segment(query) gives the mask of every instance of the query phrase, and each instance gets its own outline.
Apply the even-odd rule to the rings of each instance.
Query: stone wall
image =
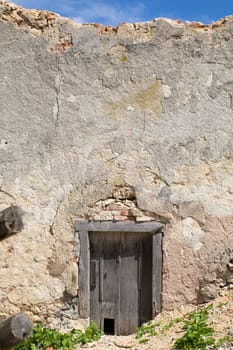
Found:
[[[52,319],[75,305],[78,295],[78,243],[75,239],[73,221],[89,212],[94,203],[112,198],[113,189],[120,185],[129,184],[134,190],[138,210],[166,224],[163,242],[163,309],[169,309],[206,299],[223,285],[230,283],[232,277],[233,189],[233,80],[233,17],[228,17],[208,26],[165,19],[156,19],[146,23],[122,24],[115,28],[93,24],[81,25],[45,11],[26,10],[1,0],[0,5],[0,156],[1,162],[0,185],[0,211],[11,205],[19,205],[24,211],[24,229],[21,233],[0,240],[0,314],[6,315],[22,310],[30,312],[36,317]]]

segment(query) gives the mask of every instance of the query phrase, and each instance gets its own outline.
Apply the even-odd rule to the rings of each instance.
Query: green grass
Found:
[[[96,325],[92,320],[89,326],[83,333],[81,330],[75,329],[63,334],[58,331],[54,329],[43,327],[41,323],[37,325],[33,328],[33,332],[31,337],[30,337],[20,344],[14,347],[13,350],[44,350],[48,348],[55,350],[75,350],[77,343],[84,344],[89,343],[100,339],[102,332]]]

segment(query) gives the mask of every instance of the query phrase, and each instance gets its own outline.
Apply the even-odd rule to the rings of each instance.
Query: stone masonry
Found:
[[[0,184],[0,211],[15,204],[24,210],[24,228],[22,232],[2,239],[0,243],[0,313],[2,317],[21,311],[27,312],[35,319],[46,319],[51,323],[66,317],[77,320],[79,242],[75,239],[74,220],[85,218],[91,220],[156,220],[165,224],[163,243],[163,282],[162,303],[163,309],[172,309],[184,304],[194,304],[208,300],[216,295],[221,287],[232,283],[233,241],[233,17],[229,16],[209,25],[161,19],[136,24],[122,23],[116,28],[93,24],[78,24],[47,11],[28,10],[0,0],[0,157],[1,161]]]

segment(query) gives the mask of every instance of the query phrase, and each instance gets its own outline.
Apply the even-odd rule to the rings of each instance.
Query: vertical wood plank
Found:
[[[79,305],[80,317],[83,318],[88,318],[90,315],[90,305],[89,301],[90,291],[90,259],[89,242],[88,231],[84,230],[79,231],[80,247],[79,271]]]
[[[104,261],[102,255],[99,260],[99,301],[100,303],[103,302],[103,277],[104,279],[103,273]]]
[[[96,283],[97,267],[97,261],[95,260],[91,260],[90,263],[90,289],[92,289],[96,287]]]
[[[153,240],[152,247],[153,245],[152,258],[152,313],[153,313],[152,317],[155,317],[161,310],[161,301],[162,279],[162,233],[156,233],[158,234],[153,234]]]
[[[90,290],[90,320],[91,320],[95,321],[98,327],[101,328],[101,304],[99,301],[100,276],[100,263],[99,259],[102,254],[102,239],[99,238],[99,234],[91,232],[89,232],[88,237],[89,237],[90,251],[90,257],[91,261],[95,261],[96,262],[95,267],[95,272],[96,276],[95,281],[95,286],[91,287]]]
[[[117,265],[117,292],[116,311],[116,319],[115,334],[118,335],[120,334],[120,329],[121,325],[120,320],[120,309],[121,299],[120,295],[121,287],[120,283],[121,267],[121,241],[119,240],[118,248]],[[121,238],[121,235],[120,236]]]
[[[140,282],[139,286],[140,290],[140,295],[139,316],[139,326],[144,323],[152,319],[152,235],[143,233],[141,234],[142,238],[140,244]]]
[[[133,333],[136,329],[138,325],[139,311],[139,301],[138,278],[138,266],[139,254],[138,235],[134,233],[128,234],[124,232],[122,234],[121,259],[121,264],[120,287],[120,335],[127,335]]]

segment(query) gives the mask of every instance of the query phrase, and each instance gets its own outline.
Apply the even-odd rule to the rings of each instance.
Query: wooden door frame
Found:
[[[160,312],[161,308],[162,275],[162,234],[164,230],[164,224],[154,221],[139,223],[133,221],[131,222],[116,222],[108,221],[104,222],[86,221],[75,221],[75,230],[77,235],[76,239],[79,240],[80,245],[79,268],[79,288],[78,292],[79,300],[79,311],[80,317],[86,319],[90,317],[90,251],[89,232],[143,232],[153,235],[152,246],[153,244],[152,255],[152,317],[155,317],[156,314]]]

